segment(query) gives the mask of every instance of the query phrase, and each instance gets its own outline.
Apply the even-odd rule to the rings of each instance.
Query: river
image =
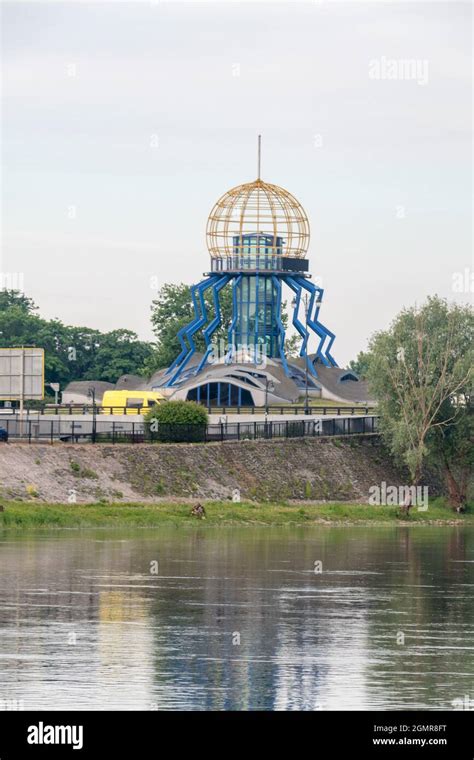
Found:
[[[474,528],[450,526],[376,527],[208,528],[201,525],[187,529],[61,531],[38,534],[0,533],[0,707],[18,704],[25,709],[223,710],[430,709],[451,708],[453,701],[473,697],[474,645]]]

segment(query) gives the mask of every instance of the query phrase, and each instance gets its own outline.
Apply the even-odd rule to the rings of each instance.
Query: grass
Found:
[[[412,510],[408,519],[400,517],[398,507],[361,505],[352,503],[289,504],[213,502],[205,503],[207,516],[204,521],[190,515],[192,504],[166,503],[124,503],[58,504],[18,502],[4,502],[5,511],[0,512],[0,530],[80,528],[99,527],[147,527],[200,525],[204,528],[209,525],[263,525],[274,526],[319,524],[323,523],[348,524],[396,524],[401,522],[414,524],[449,523],[456,519],[459,523],[474,525],[474,511],[472,507],[467,513],[458,515],[452,512],[440,498],[432,501],[427,512]]]

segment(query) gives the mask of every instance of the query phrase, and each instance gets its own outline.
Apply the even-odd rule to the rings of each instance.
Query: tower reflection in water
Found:
[[[344,709],[450,707],[453,700],[469,693],[473,667],[472,528],[445,527],[428,529],[340,527],[272,529],[268,528],[199,528],[188,530],[171,530],[100,533],[0,541],[0,700],[22,700],[26,709]],[[158,575],[149,572],[153,562],[158,562]],[[315,573],[315,562],[322,562],[322,573]],[[402,631],[405,644],[396,641]]]

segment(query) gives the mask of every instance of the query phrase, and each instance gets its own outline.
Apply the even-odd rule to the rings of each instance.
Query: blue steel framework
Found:
[[[227,261],[226,271],[212,272],[197,284],[191,287],[191,292],[195,315],[194,319],[178,333],[181,351],[166,373],[166,387],[175,386],[185,378],[198,374],[209,361],[212,350],[212,336],[222,322],[219,294],[222,289],[230,283],[232,287],[233,315],[228,332],[228,341],[230,346],[254,351],[255,364],[259,364],[263,346],[267,357],[280,359],[286,375],[291,376],[284,350],[285,338],[285,329],[281,319],[282,283],[286,284],[295,294],[292,323],[302,338],[300,356],[304,358],[309,373],[317,378],[317,369],[307,353],[310,330],[318,337],[319,341],[315,356],[327,367],[338,366],[330,352],[336,336],[319,321],[319,313],[324,290],[313,284],[303,272],[305,260],[292,259],[291,271],[285,268],[284,241],[278,236],[273,247],[274,237],[266,233],[258,235],[243,235],[241,245],[238,236],[234,237],[234,255],[231,262]],[[188,365],[196,350],[194,336],[200,331],[204,337],[206,348],[202,358],[198,365],[190,370]],[[310,295],[304,323],[298,318],[303,290]],[[205,300],[205,292],[212,288],[214,317],[210,319]],[[226,363],[231,364],[233,359],[232,348],[226,358]],[[279,252],[277,256],[268,253],[273,250]],[[221,396],[220,383],[216,393]],[[241,404],[241,393],[236,403]]]

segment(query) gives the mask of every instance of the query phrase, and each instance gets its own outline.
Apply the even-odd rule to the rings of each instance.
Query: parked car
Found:
[[[0,428],[0,441],[8,442],[8,432],[5,428],[1,427]]]

